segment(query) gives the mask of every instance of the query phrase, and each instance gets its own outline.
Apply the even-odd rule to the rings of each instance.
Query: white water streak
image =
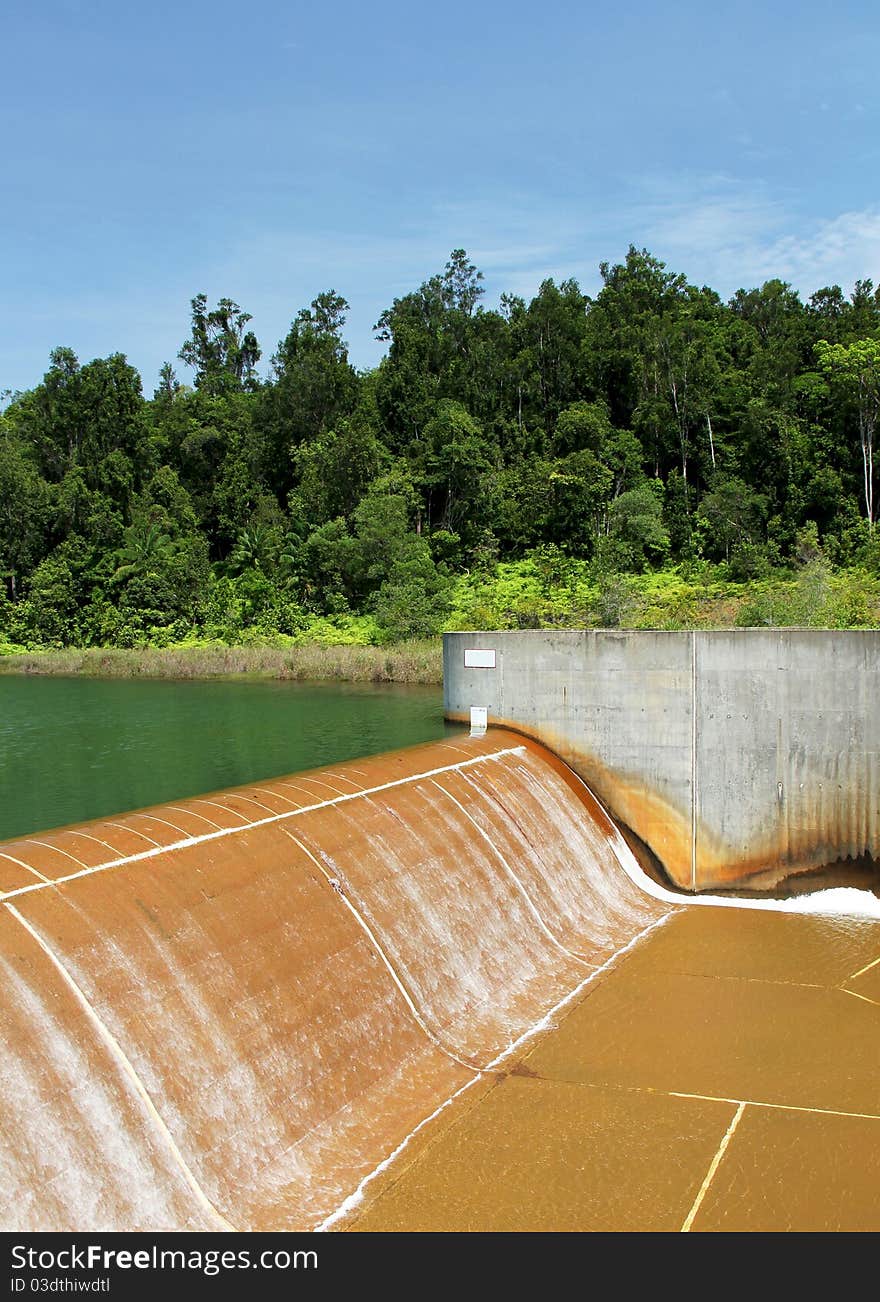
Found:
[[[187,838],[178,842],[118,858],[48,882],[22,887],[0,894],[0,902],[52,886],[56,887],[71,881],[132,863],[148,861],[157,857],[273,824],[321,809],[435,776],[447,772],[478,764],[502,755],[522,753],[524,747],[513,747],[497,752],[478,756],[465,761],[388,782],[367,790],[341,794],[332,799],[277,814],[245,824]],[[35,841],[50,850],[57,849],[64,854],[58,847]],[[215,803],[201,800],[192,803]]]

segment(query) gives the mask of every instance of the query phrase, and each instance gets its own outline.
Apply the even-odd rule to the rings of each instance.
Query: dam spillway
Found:
[[[4,1038],[3,1223],[25,1229],[303,1229],[318,1226],[427,1115],[498,1060],[565,996],[669,909],[642,895],[618,869],[619,844],[603,811],[545,750],[511,735],[495,731],[483,738],[435,744],[0,844]]]
[[[678,898],[646,881],[613,823],[580,781],[544,747],[502,728],[462,737],[18,839],[0,845],[3,1095],[0,1195],[5,1230],[376,1230],[877,1229],[880,1129],[875,1082],[880,1060],[880,923],[869,919],[805,916]]]

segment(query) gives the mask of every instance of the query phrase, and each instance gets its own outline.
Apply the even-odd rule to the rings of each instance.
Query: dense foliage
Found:
[[[178,355],[191,371],[186,385],[166,363],[152,398],[144,399],[139,374],[118,354],[82,365],[69,348],[57,348],[41,385],[10,400],[0,420],[0,641],[28,646],[167,644],[196,636],[234,641],[319,632],[330,640],[397,640],[464,623],[623,622],[635,575],[666,575],[665,584],[753,583],[746,620],[779,621],[765,585],[782,568],[823,575],[827,594],[835,570],[877,577],[880,551],[874,528],[874,440],[880,403],[880,290],[861,280],[848,298],[834,285],[804,301],[779,279],[727,301],[671,272],[647,252],[630,248],[623,263],[601,266],[602,288],[593,300],[573,281],[545,281],[531,302],[505,294],[497,311],[482,307],[481,273],[456,249],[443,272],[391,304],[376,325],[388,353],[376,369],[359,374],[350,364],[343,335],[348,303],[333,291],[298,313],[272,357],[268,379],[258,376],[261,348],[239,304],[194,297],[190,332]]]

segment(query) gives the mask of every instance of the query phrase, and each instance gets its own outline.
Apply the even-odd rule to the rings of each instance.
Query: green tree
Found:
[[[9,415],[21,440],[27,445],[39,471],[50,483],[59,483],[73,470],[78,468],[88,489],[104,493],[126,515],[129,510],[131,497],[153,465],[153,455],[139,375],[120,353],[81,366],[71,349],[57,348],[51,354],[51,366],[40,385],[14,405]]]
[[[613,490],[613,473],[587,448],[549,464],[547,477],[548,501],[541,534],[542,538],[575,555],[591,556],[599,534],[606,532],[608,512]]]
[[[38,643],[57,646],[76,645],[82,643],[81,614],[88,604],[92,588],[91,564],[93,557],[86,541],[74,535],[61,544],[40,562],[31,577],[27,601],[28,611],[28,622]]]
[[[766,523],[768,505],[766,497],[756,492],[739,478],[733,477],[720,481],[702,500],[698,513],[703,529],[703,548],[706,555],[729,560],[734,549],[760,543]]]
[[[688,287],[684,276],[667,271],[665,263],[652,256],[646,249],[638,250],[630,245],[624,263],[611,265],[607,261],[599,264],[603,287],[588,311],[585,326],[585,358],[588,380],[597,391],[607,395],[613,424],[623,428],[632,428],[636,409],[641,406],[643,410],[664,389],[661,375],[645,359],[652,351],[649,340],[659,320],[674,312],[687,297]]]
[[[864,501],[869,531],[874,528],[874,439],[880,407],[880,339],[867,338],[855,341],[849,345],[833,344],[823,339],[816,344],[815,349],[820,366],[841,394],[855,404],[862,460]]]
[[[262,446],[262,475],[281,501],[285,500],[295,482],[297,473],[296,456],[302,447],[322,437],[352,415],[356,408],[360,391],[359,379],[348,359],[347,346],[342,334],[349,304],[332,290],[316,296],[310,307],[300,310],[272,359],[274,383],[267,385],[259,396],[254,415],[255,429]]]
[[[755,342],[748,364],[756,388],[776,408],[786,410],[790,405],[791,385],[796,375],[805,368],[810,359],[810,315],[797,294],[788,283],[774,277],[756,289],[738,291],[730,301],[730,310],[754,332]]]
[[[587,326],[588,300],[574,279],[567,279],[557,286],[553,279],[543,281],[520,323],[520,334],[527,361],[535,376],[535,381],[530,387],[537,397],[537,415],[547,436],[551,434],[562,410],[571,403],[583,397],[586,384],[584,349]]]
[[[613,558],[614,568],[643,569],[647,564],[656,563],[664,559],[669,549],[669,536],[663,522],[662,488],[657,481],[648,481],[639,487],[623,493],[611,505],[609,526],[609,545],[603,551],[603,559]]]
[[[119,565],[116,576],[124,577],[131,573],[142,572],[150,568],[167,556],[171,547],[171,539],[169,535],[162,532],[160,526],[144,518],[135,520],[126,531],[124,544],[118,553]]]
[[[240,533],[228,559],[226,569],[232,574],[240,574],[250,569],[256,570],[267,576],[271,575],[280,563],[284,540],[280,527],[269,525],[256,519]]]
[[[423,637],[437,632],[450,608],[451,579],[435,563],[424,539],[414,538],[405,552],[393,563],[387,576],[380,586],[371,604],[384,640],[397,641],[413,637]]]
[[[477,422],[460,403],[450,399],[440,400],[418,439],[410,446],[409,455],[414,481],[424,492],[428,530],[435,528],[457,532],[467,546],[488,509],[490,516],[494,486],[491,479],[497,458],[495,450]]]
[[[402,453],[420,434],[442,400],[454,401],[469,409],[479,403],[486,391],[484,367],[493,372],[497,364],[494,353],[500,321],[485,322],[483,312],[476,306],[483,293],[481,272],[470,262],[462,248],[453,251],[443,273],[434,275],[414,292],[397,299],[382,314],[374,329],[380,341],[389,343],[389,352],[379,369],[376,388],[377,407],[394,453]]]
[[[372,429],[367,424],[352,418],[302,444],[294,451],[293,462],[297,485],[288,499],[291,513],[315,525],[337,517],[349,518],[369,484],[377,478],[388,457]]]
[[[590,452],[611,475],[610,497],[615,497],[625,490],[636,486],[642,477],[643,450],[639,441],[630,431],[617,429],[612,425],[607,404],[602,400],[591,403],[577,402],[562,411],[556,426],[552,446],[558,456],[585,451]]]
[[[327,610],[331,613],[339,613],[348,610],[351,590],[351,580],[353,541],[344,520],[334,519],[319,526],[310,533],[297,552],[296,559],[304,604],[313,611]]]
[[[208,311],[206,294],[201,293],[191,299],[191,333],[178,352],[179,358],[195,370],[195,386],[211,394],[222,394],[232,390],[257,388],[256,366],[262,353],[254,332],[245,328],[252,318],[231,299],[222,298],[214,309]]]
[[[23,582],[43,557],[47,549],[47,533],[51,510],[49,489],[27,458],[23,447],[4,426],[6,419],[0,415],[0,576],[4,580],[9,599],[16,601]]]

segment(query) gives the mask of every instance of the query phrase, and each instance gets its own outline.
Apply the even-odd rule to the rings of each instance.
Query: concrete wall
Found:
[[[745,881],[767,885],[790,873],[865,854],[880,856],[880,631],[745,629],[707,632],[577,631],[472,632],[447,634],[444,639],[444,701],[448,718],[467,719],[471,705],[487,707],[489,723],[503,723],[542,740],[575,769],[617,816],[650,846],[677,885],[696,891]],[[465,668],[466,649],[494,649],[495,668]]]

